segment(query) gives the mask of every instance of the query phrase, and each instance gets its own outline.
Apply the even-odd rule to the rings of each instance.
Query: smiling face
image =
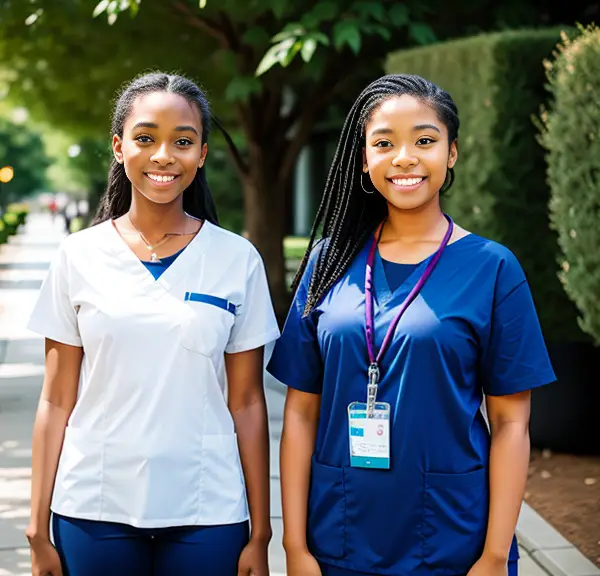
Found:
[[[439,191],[445,181],[448,168],[454,167],[457,157],[456,141],[449,144],[447,127],[440,120],[435,110],[420,100],[408,95],[388,98],[374,110],[365,126],[365,148],[363,154],[363,171],[369,173],[373,185],[387,201],[389,206],[402,210],[416,210],[439,200]]]
[[[122,137],[115,135],[113,139],[113,151],[118,162],[123,164],[134,194],[138,193],[154,203],[166,204],[177,200],[192,182],[198,169],[203,165],[207,151],[207,144],[202,144],[202,118],[198,108],[179,95],[166,92],[153,92],[137,98],[133,104],[131,111],[125,122]]]

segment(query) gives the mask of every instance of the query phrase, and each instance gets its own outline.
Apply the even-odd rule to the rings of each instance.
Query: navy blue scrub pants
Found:
[[[343,569],[328,565],[321,564],[320,566],[323,576],[377,576],[375,575],[359,572],[351,571]],[[510,561],[508,564],[508,576],[518,576],[518,561]]]
[[[75,519],[54,514],[52,521],[54,544],[61,559],[64,576],[237,576],[239,557],[249,538],[249,523],[245,522],[231,525],[182,527],[153,529],[142,529],[122,524]]]

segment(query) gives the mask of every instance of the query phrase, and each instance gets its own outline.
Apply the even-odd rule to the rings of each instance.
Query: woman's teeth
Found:
[[[418,178],[413,178],[405,179],[407,178],[399,179],[392,179],[392,181],[395,185],[402,186],[412,186],[417,184],[424,180],[424,179],[425,178],[422,177]]]
[[[172,181],[177,177],[175,176],[163,176],[151,174],[147,174],[148,177],[153,180],[157,182],[168,182]]]

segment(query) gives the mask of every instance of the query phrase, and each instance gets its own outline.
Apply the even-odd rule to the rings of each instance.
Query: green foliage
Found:
[[[228,83],[235,75],[235,59],[224,64],[218,60],[224,51],[216,49],[216,40],[183,22],[183,15],[164,3],[149,3],[135,18],[121,17],[110,27],[102,17],[92,18],[93,6],[86,0],[37,0],[35,4],[37,17],[34,22],[26,23],[33,10],[30,2],[14,2],[3,6],[0,21],[0,61],[10,70],[0,75],[0,92],[7,90],[9,99],[27,107],[33,119],[53,124],[70,133],[74,138],[108,136],[110,113],[116,91],[125,83],[137,75],[155,69],[180,72],[197,80],[211,93],[223,94]],[[215,99],[215,112],[224,118],[231,117],[231,105],[223,100]],[[177,31],[176,35],[165,34],[165,30]]]
[[[332,46],[340,53],[347,47],[356,55],[360,54],[365,36],[377,36],[386,41],[390,41],[393,33],[404,27],[408,27],[411,38],[418,44],[426,44],[435,42],[437,38],[430,25],[420,21],[412,21],[408,4],[399,5],[395,3],[358,1],[352,4],[349,9],[344,11],[340,3],[330,2],[319,3],[302,16],[299,21],[288,23],[283,31],[272,38],[274,43],[264,56],[257,69],[256,75],[261,76],[277,64],[287,67],[299,52],[305,62],[310,62],[319,45],[325,48]]]
[[[8,183],[0,184],[0,205],[5,205],[10,201],[25,197],[43,189],[46,182],[45,172],[50,162],[45,152],[43,143],[39,135],[26,126],[15,124],[3,118],[0,118],[0,167],[8,165],[14,169],[14,178]]]
[[[347,47],[357,56],[361,50],[364,36],[377,35],[387,41],[391,39],[392,31],[397,32],[399,28],[408,27],[411,38],[418,44],[427,44],[436,41],[436,36],[430,26],[424,21],[412,21],[408,4],[399,5],[393,2],[369,2],[361,0],[351,3],[348,8],[343,3],[327,1],[318,3],[305,12],[298,14],[299,18],[286,23],[282,31],[272,37],[273,43],[256,68],[256,76],[261,76],[277,64],[287,68],[299,52],[304,62],[310,62],[319,45],[326,47],[333,46],[339,53]],[[116,22],[119,12],[131,11],[133,15],[137,14],[141,0],[100,0],[93,12],[94,18],[105,12],[110,26]],[[266,3],[278,20],[295,11],[287,0],[267,0]],[[207,4],[206,0],[200,0],[199,7],[203,10]],[[245,91],[241,91],[245,97],[250,95]]]
[[[12,235],[16,234],[21,222],[21,218],[18,214],[11,212],[5,212],[2,216],[3,225],[4,227],[3,231],[7,238]]]
[[[500,8],[495,0],[464,0],[450,11],[443,0],[328,0],[306,3],[290,0],[162,0],[158,1],[112,0],[98,4],[98,0],[4,1],[0,21],[0,97],[7,92],[10,100],[28,108],[32,118],[59,127],[74,139],[107,137],[108,119],[115,90],[133,77],[151,70],[176,71],[198,81],[208,93],[214,112],[228,129],[235,128],[244,136],[241,153],[232,155],[246,194],[246,209],[256,212],[246,220],[249,236],[263,254],[272,284],[272,293],[280,313],[285,299],[280,244],[285,233],[286,192],[291,189],[295,161],[316,126],[336,107],[344,112],[363,86],[381,73],[382,60],[389,51],[440,38],[455,38],[473,30],[488,30],[499,26]],[[503,25],[520,25],[540,21],[540,12],[533,0],[503,0],[502,5]],[[251,202],[252,193],[258,189],[260,202]]]
[[[576,323],[576,311],[568,299],[558,278],[556,261],[558,248],[556,235],[551,231],[548,212],[549,190],[545,180],[544,152],[536,140],[536,131],[532,118],[545,98],[543,60],[550,55],[559,38],[559,30],[545,30],[496,33],[393,54],[388,58],[387,71],[397,73],[414,73],[431,80],[450,93],[458,106],[461,123],[459,138],[459,158],[456,168],[456,181],[444,203],[446,210],[463,226],[471,231],[500,242],[510,248],[521,262],[530,282],[545,335],[550,340],[567,340],[584,338]]]
[[[7,226],[16,227],[19,225],[19,218],[18,214],[10,212],[6,212],[3,216],[4,221]]]
[[[14,203],[7,206],[6,213],[12,213],[16,215],[18,227],[19,226],[25,225],[27,217],[29,213],[29,207],[25,204]]]
[[[547,63],[549,87],[553,97],[550,110],[542,112],[543,131],[540,139],[547,151],[548,179],[551,190],[550,213],[552,225],[557,232],[562,253],[562,279],[567,293],[576,304],[582,315],[579,322],[582,328],[600,344],[600,228],[598,224],[600,215],[600,104],[598,98],[600,91],[600,30],[594,27],[582,30],[582,34],[572,41],[565,35],[554,60]]]

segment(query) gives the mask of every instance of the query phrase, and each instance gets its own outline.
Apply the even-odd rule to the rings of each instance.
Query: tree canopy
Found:
[[[6,68],[0,79],[8,88],[10,97],[27,105],[34,114],[82,136],[108,134],[109,110],[116,87],[140,73],[152,69],[178,71],[198,81],[205,88],[217,114],[229,129],[239,132],[238,145],[229,147],[244,193],[244,228],[265,259],[277,309],[283,311],[287,301],[282,242],[286,229],[285,217],[294,168],[300,151],[305,147],[317,123],[336,107],[344,114],[362,87],[382,73],[382,60],[392,50],[504,27],[552,24],[565,13],[540,0],[465,0],[452,6],[441,0],[253,0],[162,0],[158,3],[140,0],[0,0],[0,60]],[[581,0],[573,0],[569,5],[575,7]]]

